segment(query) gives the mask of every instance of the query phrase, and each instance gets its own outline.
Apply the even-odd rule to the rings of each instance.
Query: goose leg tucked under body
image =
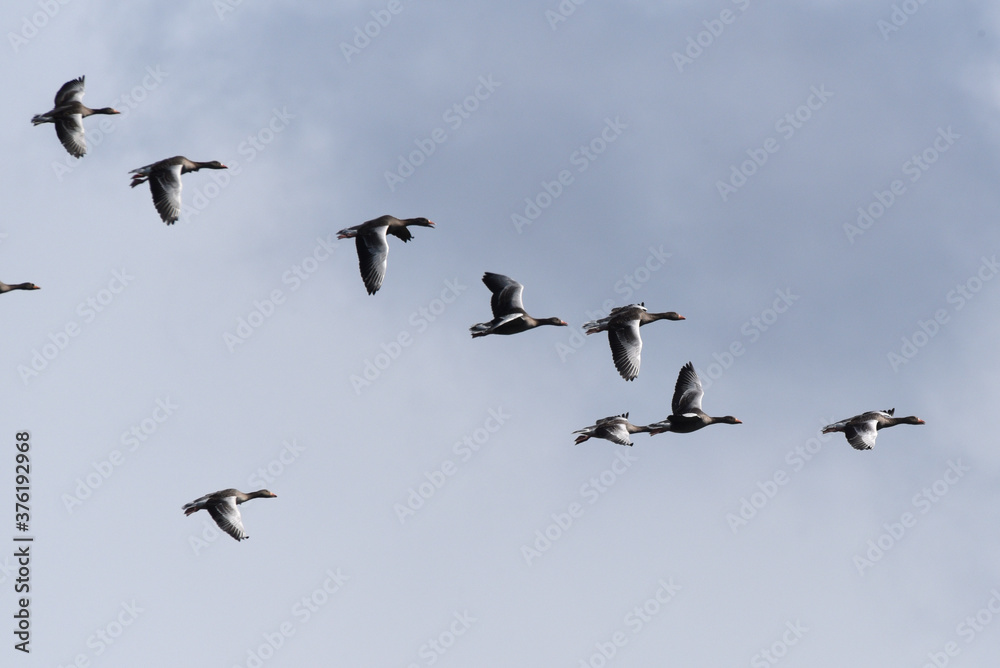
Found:
[[[523,285],[506,276],[486,271],[481,281],[491,290],[491,308],[494,318],[489,322],[473,325],[470,329],[473,338],[494,334],[501,335],[510,335],[520,333],[543,325],[568,326],[566,322],[556,317],[537,319],[527,314],[522,303]]]
[[[425,218],[400,219],[387,215],[380,217],[338,232],[338,239],[355,237],[361,275],[368,294],[373,295],[380,289],[386,272],[388,249],[387,234],[393,235],[407,242],[413,237],[407,227],[411,225],[429,227],[435,227],[434,223]]]
[[[238,541],[249,538],[244,529],[238,505],[255,498],[277,498],[275,494],[265,489],[249,493],[244,493],[238,490],[230,488],[200,497],[194,501],[186,504],[182,508],[187,516],[203,509],[207,510],[218,526],[224,531]]]
[[[878,430],[900,424],[925,425],[923,420],[914,416],[895,418],[894,408],[883,411],[871,411],[828,425],[823,429],[822,433],[842,432],[853,448],[860,450],[867,450],[874,448]]]
[[[665,432],[684,433],[690,433],[712,424],[743,424],[733,416],[713,417],[708,415],[702,410],[701,405],[704,392],[701,382],[690,361],[680,371],[675,386],[675,390],[672,400],[672,414],[665,420],[649,425],[651,436]]]

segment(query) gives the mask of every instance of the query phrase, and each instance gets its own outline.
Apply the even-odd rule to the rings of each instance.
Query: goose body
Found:
[[[361,275],[368,294],[373,295],[380,289],[386,272],[388,249],[387,234],[393,235],[407,242],[413,237],[407,227],[411,225],[430,227],[434,227],[434,223],[425,218],[400,219],[387,215],[380,217],[338,232],[338,239],[355,238]]]
[[[914,416],[895,418],[894,408],[882,411],[870,411],[829,425],[823,428],[822,433],[842,432],[852,447],[859,450],[866,450],[874,448],[878,430],[900,424],[923,425],[924,421]]]
[[[79,158],[86,154],[87,148],[82,118],[97,114],[117,114],[121,113],[111,107],[92,109],[82,104],[85,86],[85,77],[81,76],[64,84],[55,95],[55,107],[46,113],[33,116],[31,124],[53,123],[60,141],[68,152],[75,157]]]
[[[588,335],[607,330],[614,363],[620,375],[627,381],[633,380],[637,377],[640,365],[642,345],[639,329],[643,325],[660,320],[682,320],[686,319],[675,312],[649,313],[643,303],[614,308],[607,317],[587,322],[583,326]]]
[[[680,370],[676,384],[671,406],[672,414],[665,420],[649,425],[651,435],[667,432],[682,433],[690,433],[712,424],[743,424],[733,416],[714,417],[707,415],[702,409],[701,404],[704,392],[701,382],[690,361]]]
[[[227,489],[203,496],[182,506],[186,516],[203,509],[207,510],[218,526],[224,531],[238,541],[249,538],[245,531],[239,510],[238,505],[255,498],[276,498],[275,494],[265,489],[247,493],[234,489]]]
[[[193,161],[181,156],[175,156],[129,171],[133,175],[130,187],[135,187],[143,183],[149,183],[154,204],[163,221],[168,225],[173,224],[179,218],[181,211],[181,175],[203,169],[228,169],[220,161],[200,162]]]
[[[6,284],[0,281],[0,294],[16,290],[36,290],[40,289],[39,286],[29,282],[18,284]]]
[[[649,432],[651,427],[635,425],[629,422],[627,412],[618,416],[612,416],[600,419],[594,425],[572,432],[579,435],[574,443],[579,444],[593,438],[601,438],[622,445],[629,446],[633,445],[630,439],[630,434],[636,433]]]
[[[489,322],[473,325],[470,329],[473,338],[494,334],[501,335],[517,334],[542,325],[567,326],[566,322],[554,317],[550,318],[536,319],[526,313],[522,301],[523,285],[506,276],[486,271],[481,279],[491,292],[491,308],[494,318]]]

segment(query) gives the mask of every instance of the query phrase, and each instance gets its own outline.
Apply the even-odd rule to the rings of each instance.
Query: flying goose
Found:
[[[182,508],[187,516],[205,508],[221,529],[238,541],[249,538],[244,529],[238,505],[255,498],[277,498],[275,494],[265,489],[247,493],[234,489],[227,489],[200,497],[194,501],[186,504]]]
[[[924,420],[911,416],[895,418],[893,408],[883,411],[870,411],[829,425],[823,428],[822,433],[843,432],[846,438],[852,447],[859,450],[866,450],[874,448],[878,430],[900,424],[925,425]]]
[[[15,290],[37,290],[41,288],[29,282],[18,284],[12,284],[10,285],[0,282],[0,294]]]
[[[181,175],[190,172],[197,171],[203,168],[214,169],[228,169],[220,161],[200,162],[193,161],[181,156],[175,156],[130,171],[132,180],[130,187],[134,187],[148,181],[155,206],[165,224],[170,225],[177,221],[181,212]]]
[[[489,322],[476,324],[470,328],[473,338],[492,334],[507,335],[519,333],[542,325],[567,326],[566,322],[556,317],[537,319],[528,315],[523,306],[522,297],[523,285],[506,276],[486,271],[481,279],[492,293],[491,307],[494,318]]]
[[[675,312],[648,313],[643,303],[614,308],[607,317],[585,323],[583,327],[588,335],[607,330],[614,363],[621,376],[627,381],[633,380],[638,376],[642,346],[639,329],[643,325],[659,320],[682,320],[686,319]]]
[[[406,226],[412,225],[428,227],[434,227],[434,223],[425,218],[399,219],[389,215],[385,215],[355,226],[338,231],[338,239],[355,237],[361,275],[369,295],[373,295],[380,289],[386,272],[388,249],[387,234],[391,234],[407,242],[413,237]]]
[[[649,433],[653,435],[666,432],[683,433],[689,433],[709,425],[721,423],[728,424],[743,424],[733,416],[711,417],[702,410],[701,404],[704,392],[701,382],[692,364],[689,362],[680,370],[676,384],[671,406],[672,414],[665,420],[649,425]]]
[[[110,107],[91,109],[81,103],[85,86],[84,82],[85,76],[65,83],[56,94],[54,108],[46,113],[33,116],[32,125],[47,123],[55,124],[57,136],[67,151],[73,156],[79,158],[86,154],[87,148],[82,118],[96,114],[112,115],[121,113]]]
[[[633,433],[649,432],[651,427],[634,425],[628,421],[628,412],[618,416],[611,416],[598,420],[595,425],[572,432],[581,435],[577,437],[575,443],[580,444],[592,438],[602,438],[621,445],[629,446],[633,445],[629,437]]]

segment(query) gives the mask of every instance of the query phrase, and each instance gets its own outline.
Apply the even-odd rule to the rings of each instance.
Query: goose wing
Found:
[[[55,121],[55,126],[58,138],[67,151],[74,157],[79,158],[86,154],[87,148],[81,114],[72,114],[72,115],[61,117]]]
[[[155,207],[161,216],[162,220],[168,224],[172,224],[179,218],[181,211],[181,192],[182,188],[181,177],[182,165],[178,164],[166,168],[149,170],[148,179],[153,200]]]
[[[877,435],[877,421],[873,419],[864,421],[849,422],[844,429],[845,436],[852,447],[859,450],[866,450],[874,447]]]
[[[356,244],[361,275],[367,290],[368,294],[375,294],[381,287],[387,267],[388,244],[386,237],[386,226],[381,226],[360,234],[356,238]]]
[[[597,432],[598,436],[617,444],[631,446],[632,444],[626,424],[626,419],[618,417],[604,423],[598,423]]]
[[[672,415],[680,415],[702,412],[701,404],[704,391],[700,379],[689,361],[680,371],[675,387],[675,391],[672,400]]]
[[[84,83],[85,77],[82,76],[77,79],[64,83],[56,94],[55,99],[55,107],[71,102],[82,102],[85,87]]]
[[[642,344],[639,332],[639,320],[635,319],[623,324],[623,326],[610,328],[608,332],[609,340],[615,366],[624,380],[633,380],[639,372]]]
[[[522,298],[523,290],[523,285],[512,279],[503,275],[487,272],[482,279],[484,283],[492,293],[491,302],[491,308],[495,318],[507,316],[513,312],[524,313]]]
[[[221,529],[238,541],[248,538],[243,525],[240,513],[237,506],[235,497],[228,496],[217,500],[217,502],[208,505],[207,509],[214,520]]]

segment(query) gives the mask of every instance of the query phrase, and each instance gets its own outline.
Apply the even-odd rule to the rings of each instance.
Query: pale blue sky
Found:
[[[1000,649],[999,459],[991,422],[998,396],[997,174],[1000,16],[989,3],[806,2],[789,9],[755,2],[503,3],[173,3],[154,6],[34,1],[3,5],[5,216],[0,223],[0,281],[40,284],[41,291],[0,295],[5,434],[32,434],[32,654],[3,649],[5,665],[46,666],[666,666],[922,666],[943,654],[956,666],[987,666]],[[635,435],[632,449],[594,439],[576,447],[571,432],[625,410],[641,425],[666,418],[678,370],[690,360],[703,376],[706,412],[742,419],[692,434]],[[687,319],[646,326],[640,377],[626,384],[615,371],[605,336],[583,336],[581,323],[633,300]],[[386,282],[375,296],[365,294],[353,243],[335,232],[386,213],[433,220],[406,244],[391,238]],[[227,163],[230,170],[184,175],[185,216],[169,229],[159,220],[146,187],[128,188],[128,170],[177,154]],[[467,327],[491,317],[484,270],[522,281],[529,313],[564,318],[571,326],[472,340]],[[85,119],[90,151],[81,161],[68,157],[49,126],[31,127],[63,83],[84,74],[89,106],[117,106],[122,115]],[[265,487],[279,496],[242,506],[249,542],[218,534],[206,513],[185,517],[180,505],[217,489]],[[868,410],[893,408],[928,423],[882,431],[874,451],[855,452],[841,435],[819,436],[822,425]],[[10,558],[0,561],[0,609],[14,613]],[[13,494],[13,448],[0,481]]]

